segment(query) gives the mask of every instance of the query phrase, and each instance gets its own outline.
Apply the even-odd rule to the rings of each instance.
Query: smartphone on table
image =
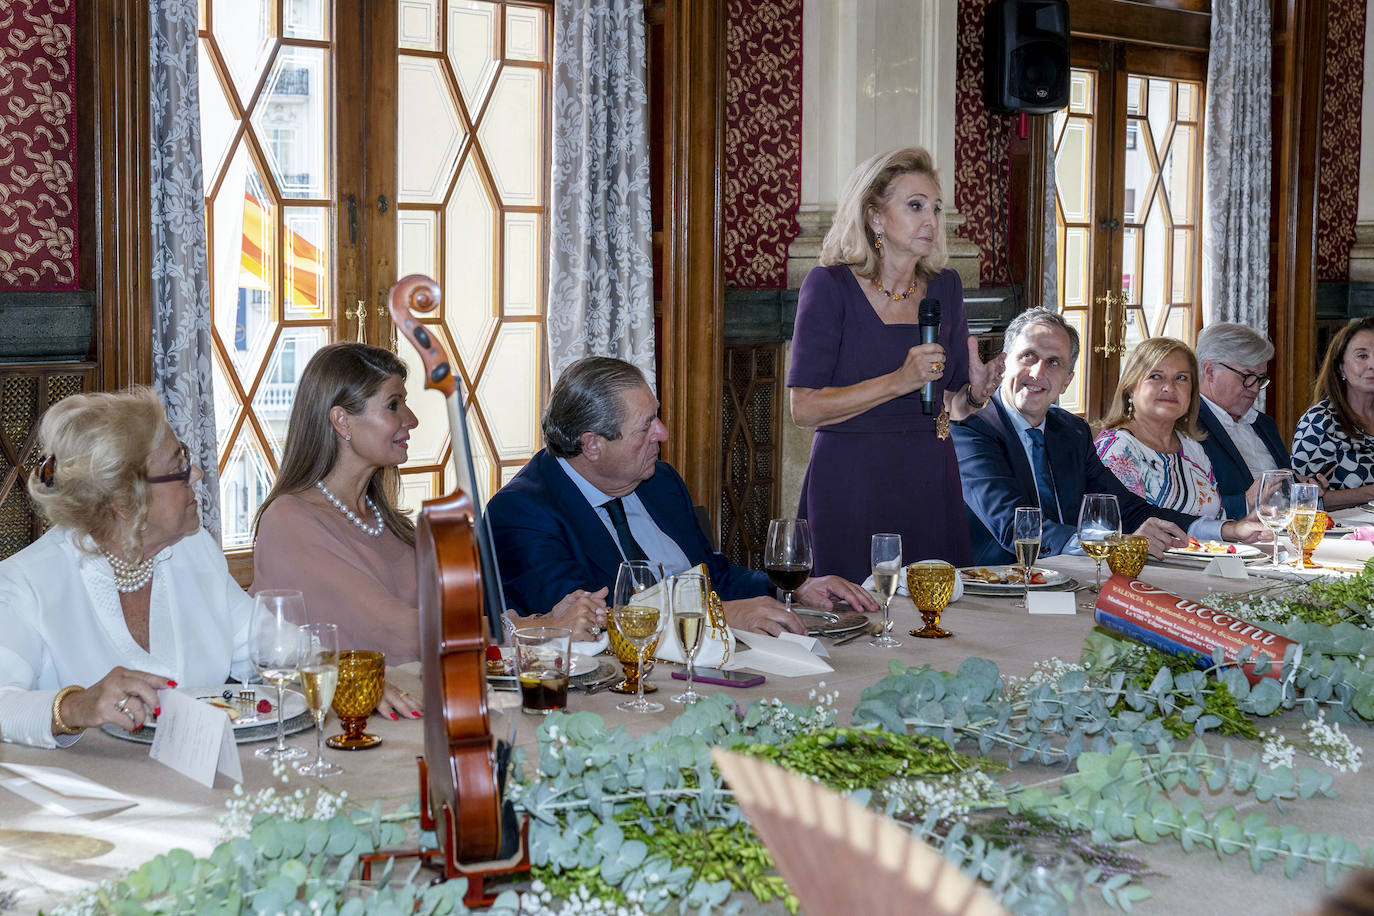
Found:
[[[759,685],[765,682],[765,678],[762,674],[740,671],[730,671],[713,668],[700,668],[695,670],[693,678],[694,682],[730,687],[751,687]],[[686,680],[686,669],[676,669],[671,672],[672,677],[681,680]]]

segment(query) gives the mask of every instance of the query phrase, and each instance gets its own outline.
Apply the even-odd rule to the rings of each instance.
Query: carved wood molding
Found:
[[[99,328],[96,357],[99,389],[107,390],[152,382],[152,312],[148,289],[151,268],[149,19],[147,0],[91,0],[77,4],[77,130],[80,215],[80,286],[95,291]]]
[[[1321,98],[1324,72],[1323,47],[1327,11],[1327,0],[1274,0],[1273,83],[1275,102],[1273,190],[1270,237],[1272,241],[1270,335],[1281,351],[1293,358],[1276,360],[1271,410],[1280,430],[1291,431],[1309,404],[1315,369],[1316,250],[1316,195],[1320,149]]]
[[[659,372],[664,419],[671,435],[663,454],[682,474],[696,502],[706,505],[714,527],[719,520],[723,312],[723,280],[720,266],[722,197],[720,181],[723,158],[722,96],[724,85],[725,5],[711,0],[674,0],[663,5],[663,109],[651,114],[664,132],[662,310]]]

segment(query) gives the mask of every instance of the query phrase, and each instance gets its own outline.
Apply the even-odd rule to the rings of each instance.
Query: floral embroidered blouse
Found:
[[[1102,430],[1095,439],[1097,452],[1104,465],[1130,490],[1154,505],[1209,519],[1224,519],[1224,510],[1209,458],[1198,441],[1180,433],[1181,448],[1175,453],[1160,452],[1146,445],[1124,428]]]

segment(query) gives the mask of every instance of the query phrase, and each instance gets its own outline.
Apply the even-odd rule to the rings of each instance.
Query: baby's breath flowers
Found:
[[[236,784],[226,804],[226,813],[217,820],[222,840],[247,835],[255,816],[261,814],[295,821],[308,820],[328,820],[343,809],[347,800],[347,791],[334,793],[321,788],[278,791],[277,786],[269,786],[251,794],[245,793],[241,784]],[[273,776],[285,784],[289,784],[288,767],[280,761],[273,761]]]
[[[1005,696],[1011,703],[1024,698],[1030,691],[1043,684],[1057,686],[1062,677],[1071,672],[1085,671],[1084,665],[1067,662],[1057,656],[1035,662],[1031,673],[1024,678],[1009,676],[1005,678]]]
[[[1354,744],[1338,723],[1326,721],[1324,710],[1319,710],[1316,718],[1308,720],[1301,726],[1302,740],[1296,745],[1275,728],[1271,728],[1259,734],[1262,741],[1261,762],[1272,769],[1282,766],[1292,767],[1297,752],[1300,751],[1337,772],[1356,773],[1362,768],[1363,749]]]

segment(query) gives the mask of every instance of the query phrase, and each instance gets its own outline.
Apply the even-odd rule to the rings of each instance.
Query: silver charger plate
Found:
[[[276,721],[234,730],[236,744],[246,744],[275,739],[277,730]],[[136,743],[152,744],[156,733],[156,726],[147,724],[137,732],[131,732],[110,723],[106,723],[101,726],[102,731],[116,738]],[[288,718],[284,721],[284,734],[291,735],[305,730],[315,725],[311,712],[307,711]]]
[[[871,619],[868,615],[852,610],[843,610],[836,612],[819,611],[807,608],[793,608],[800,618],[806,623],[808,635],[833,637],[851,633],[868,625]]]

